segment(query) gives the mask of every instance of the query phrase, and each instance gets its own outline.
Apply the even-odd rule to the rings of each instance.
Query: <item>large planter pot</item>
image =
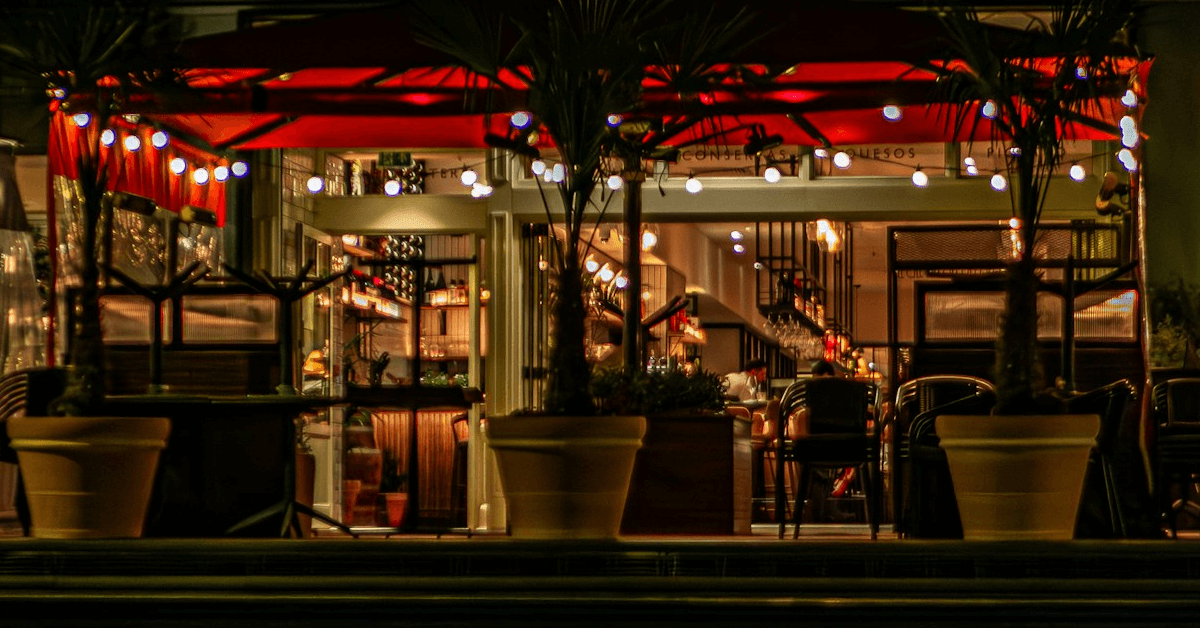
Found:
[[[507,504],[508,523],[512,536],[520,538],[568,538],[613,539],[618,535],[635,458],[646,429],[645,418],[633,416],[567,417],[543,416],[512,416],[488,419],[484,429],[488,444],[496,456],[501,483]]]
[[[142,533],[160,454],[170,430],[170,421],[164,418],[88,417],[12,417],[6,423],[12,446],[17,453],[32,519],[31,536],[45,538],[140,537]]]
[[[946,454],[966,540],[1038,539],[1051,540],[1070,540],[1073,536],[1089,454],[1099,428],[1099,416],[1093,415],[968,416],[944,415],[936,419],[936,430]]]

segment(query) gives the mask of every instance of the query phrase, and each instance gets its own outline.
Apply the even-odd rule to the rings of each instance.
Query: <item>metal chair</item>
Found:
[[[780,402],[780,417],[789,417],[800,410],[807,413],[807,435],[794,435],[788,421],[782,421],[776,448],[776,479],[784,478],[785,461],[794,461],[801,466],[801,477],[794,496],[794,538],[798,538],[799,527],[803,517],[804,501],[809,492],[812,469],[857,467],[862,473],[864,495],[872,539],[877,538],[880,509],[878,484],[880,443],[878,430],[873,429],[872,418],[878,403],[878,387],[872,383],[846,379],[821,377],[797,381],[786,389]],[[776,481],[776,511],[782,513],[785,505],[783,482]],[[779,538],[783,537],[787,519],[780,517]]]
[[[1122,379],[1068,400],[1067,407],[1069,412],[1079,414],[1098,414],[1101,419],[1100,428],[1096,439],[1097,443],[1089,459],[1089,472],[1085,485],[1085,506],[1091,502],[1086,497],[1093,493],[1086,484],[1092,482],[1092,469],[1098,470],[1104,490],[1104,513],[1100,516],[1106,519],[1107,529],[1102,532],[1113,538],[1130,538],[1132,530],[1122,507],[1122,484],[1118,479],[1119,467],[1135,465],[1120,465],[1116,462],[1121,455],[1120,438],[1122,423],[1126,410],[1138,399],[1138,391],[1130,379]],[[1080,530],[1078,526],[1076,536],[1080,537]],[[1144,475],[1140,479],[1144,487]],[[1085,512],[1081,509],[1081,520]]]
[[[1154,491],[1159,510],[1173,538],[1177,537],[1177,520],[1179,513],[1185,510],[1200,514],[1200,506],[1189,500],[1200,466],[1200,378],[1176,378],[1159,383],[1152,389],[1155,424]],[[1180,496],[1172,500],[1171,487],[1177,482],[1180,486]]]
[[[994,386],[986,380],[968,375],[945,374],[920,377],[905,382],[897,388],[893,411],[888,419],[890,436],[888,442],[890,449],[888,458],[892,499],[893,529],[900,534],[905,534],[903,516],[906,510],[904,499],[907,489],[910,461],[909,451],[910,447],[909,435],[913,421],[919,415],[932,409],[969,396],[994,395]]]

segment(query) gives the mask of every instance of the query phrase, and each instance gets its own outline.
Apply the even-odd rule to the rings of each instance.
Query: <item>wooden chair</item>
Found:
[[[783,478],[785,461],[794,461],[801,466],[801,477],[794,496],[793,518],[795,525],[793,538],[798,538],[799,526],[803,516],[804,500],[810,489],[812,469],[857,467],[862,474],[867,513],[872,539],[877,537],[880,509],[878,484],[880,443],[878,430],[872,429],[873,412],[878,404],[878,388],[872,383],[846,379],[821,377],[797,381],[785,389],[780,406],[780,417],[789,417],[803,408],[807,416],[807,434],[793,435],[795,428],[786,421],[781,424],[781,434],[776,447],[776,478]],[[785,502],[782,482],[776,482],[776,512],[783,512]],[[779,538],[783,537],[786,520],[780,517]]]

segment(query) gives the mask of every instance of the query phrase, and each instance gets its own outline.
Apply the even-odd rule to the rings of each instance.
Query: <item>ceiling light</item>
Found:
[[[774,166],[768,166],[764,172],[764,178],[767,183],[778,183],[781,179],[781,172]]]
[[[153,133],[151,138],[152,144],[156,149],[161,149],[166,147],[169,142],[169,136],[165,131],[159,130]]]
[[[840,169],[847,169],[852,165],[852,157],[846,151],[838,151],[833,158],[834,165]]]
[[[917,187],[923,188],[928,186],[929,182],[928,176],[919,168],[917,168],[912,175],[912,183]]]
[[[139,150],[141,146],[141,140],[135,135],[129,135],[124,138],[123,143],[125,149],[131,152],[135,152]]]
[[[209,171],[205,168],[198,168],[193,173],[193,181],[198,185],[204,185],[208,183],[210,175]]]
[[[899,121],[903,116],[901,108],[895,105],[888,105],[882,108],[882,114],[884,118],[890,121]]]
[[[1007,189],[1008,185],[1007,178],[1003,175],[999,173],[995,173],[990,180],[991,187],[997,191],[1003,191]]]
[[[231,165],[230,170],[234,177],[241,178],[248,174],[248,165],[243,161],[236,161]]]
[[[325,183],[323,178],[319,176],[313,175],[307,181],[306,186],[309,192],[315,194],[321,192],[324,188]]]
[[[692,175],[688,178],[684,186],[687,192],[694,195],[700,193],[703,189],[702,183]]]

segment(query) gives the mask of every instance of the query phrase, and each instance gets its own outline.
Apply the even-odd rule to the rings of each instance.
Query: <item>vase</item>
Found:
[[[943,415],[936,418],[936,432],[946,453],[965,540],[1011,540],[1015,539],[1068,540],[1073,538],[1088,458],[1099,428],[1099,417],[1095,415],[1025,415],[1013,416]]]
[[[488,419],[484,431],[488,445],[495,452],[502,490],[506,499],[509,528],[512,537],[534,539],[615,539],[618,535],[636,453],[641,446],[647,423],[642,416],[563,417],[559,416],[522,415]]]
[[[7,423],[11,446],[17,453],[31,516],[31,536],[43,538],[117,538],[140,537],[143,531],[159,458],[170,430],[170,420],[165,418],[95,417],[11,417]]]

